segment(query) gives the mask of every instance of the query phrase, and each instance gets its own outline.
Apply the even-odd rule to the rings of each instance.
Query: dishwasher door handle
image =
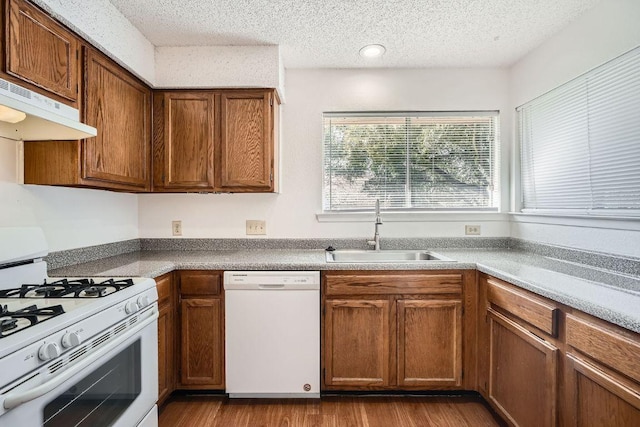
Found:
[[[285,284],[262,284],[258,285],[259,289],[283,289],[285,288]]]

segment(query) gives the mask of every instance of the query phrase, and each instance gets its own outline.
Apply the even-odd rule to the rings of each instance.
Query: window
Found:
[[[377,198],[386,210],[444,210],[449,211],[472,210],[498,210],[499,202],[498,156],[499,152],[499,120],[497,111],[485,112],[411,112],[377,113],[325,113],[323,117],[324,129],[324,149],[323,210],[328,211],[371,210]]]
[[[519,137],[521,148],[522,204],[523,212],[613,216],[639,216],[640,210],[640,47],[604,64],[518,108]]]

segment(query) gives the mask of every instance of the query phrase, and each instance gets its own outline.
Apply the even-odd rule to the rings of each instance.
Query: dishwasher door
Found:
[[[298,271],[232,271],[224,273],[225,306],[226,391],[231,398],[264,397],[279,398],[284,397],[320,398],[320,272]]]

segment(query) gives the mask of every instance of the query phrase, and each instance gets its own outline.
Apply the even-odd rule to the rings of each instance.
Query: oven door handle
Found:
[[[118,340],[91,354],[70,369],[66,370],[52,379],[32,389],[25,391],[6,394],[3,405],[6,410],[12,409],[22,404],[42,396],[54,389],[73,376],[79,371],[89,366],[118,346],[158,319],[158,311],[153,307],[151,316],[142,321],[133,328],[129,330],[118,338]]]

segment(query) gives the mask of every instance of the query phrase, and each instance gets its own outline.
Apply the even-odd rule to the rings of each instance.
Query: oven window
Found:
[[[93,427],[110,425],[117,420],[120,416],[131,404],[141,392],[141,346],[138,340],[111,359],[97,367],[92,373],[82,379],[44,407],[44,426],[48,427],[89,426]]]

